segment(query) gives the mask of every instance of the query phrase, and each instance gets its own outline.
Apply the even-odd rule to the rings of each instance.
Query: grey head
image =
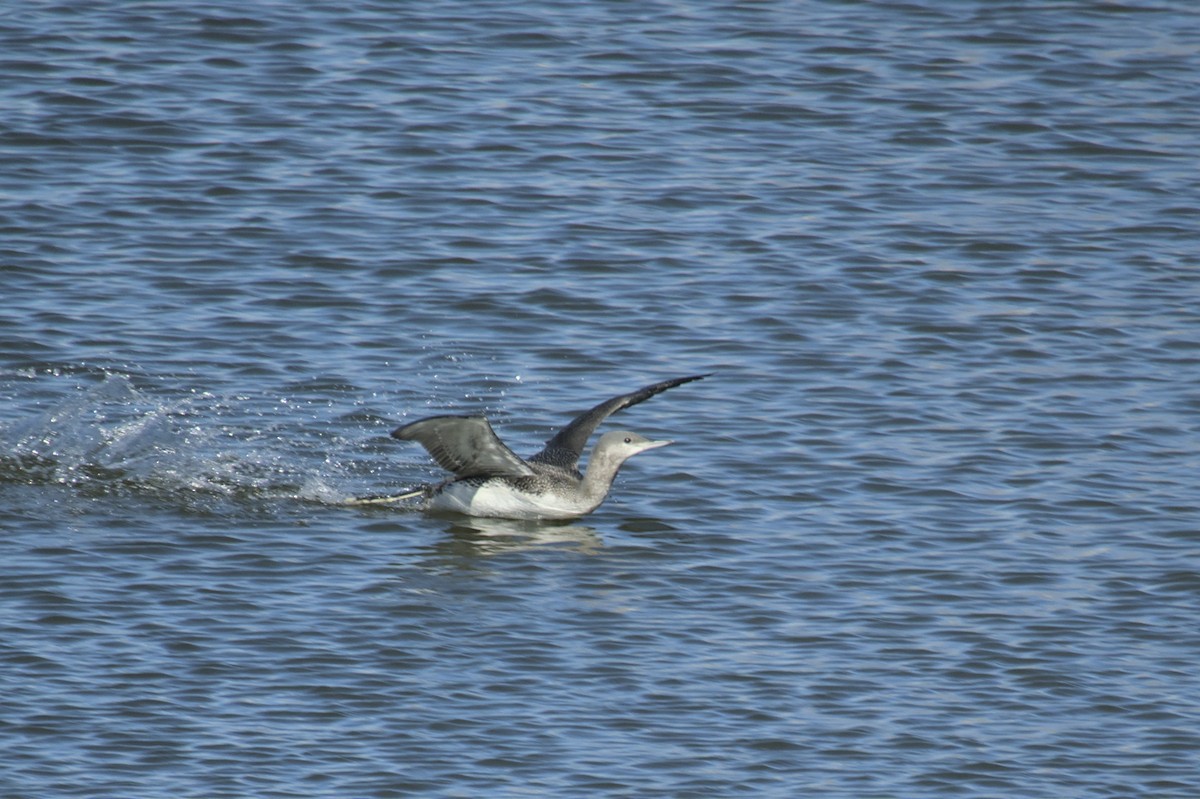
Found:
[[[630,457],[647,450],[661,447],[673,443],[671,440],[651,440],[634,432],[618,430],[608,432],[601,436],[591,454],[591,460],[608,460],[618,466]]]

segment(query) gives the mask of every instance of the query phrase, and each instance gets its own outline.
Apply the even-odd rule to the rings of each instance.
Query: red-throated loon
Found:
[[[487,419],[481,416],[434,416],[405,425],[392,432],[394,439],[419,442],[440,466],[454,473],[456,477],[436,485],[423,486],[400,495],[352,500],[357,504],[385,503],[421,497],[426,510],[456,512],[474,516],[525,519],[570,519],[588,514],[603,502],[622,463],[637,453],[673,443],[669,441],[654,441],[628,431],[606,432],[593,447],[585,473],[579,472],[578,463],[588,439],[600,423],[610,415],[678,385],[701,379],[709,375],[696,375],[659,382],[630,393],[611,398],[580,415],[550,438],[542,450],[526,460],[519,457],[498,438]]]

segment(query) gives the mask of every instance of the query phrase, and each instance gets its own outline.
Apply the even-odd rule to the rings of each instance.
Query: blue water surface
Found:
[[[4,797],[980,797],[1078,799],[1200,796],[1200,168],[1200,10],[1181,2],[695,2],[165,3],[17,4],[0,13],[0,791]],[[421,448],[388,437],[394,426],[435,413],[486,414],[516,452],[529,454],[578,411],[659,379],[713,371],[606,422],[677,443],[630,460],[601,509],[571,524],[506,523],[344,503],[442,477]]]

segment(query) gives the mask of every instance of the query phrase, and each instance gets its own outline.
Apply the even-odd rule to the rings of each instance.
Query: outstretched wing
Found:
[[[703,374],[662,381],[630,393],[611,398],[577,417],[547,442],[543,450],[531,457],[530,461],[549,464],[569,469],[575,469],[589,438],[601,422],[613,413],[637,404],[673,387],[704,378],[709,374]]]
[[[534,470],[499,439],[486,418],[462,416],[437,416],[423,419],[401,427],[392,432],[392,438],[419,442],[441,467],[452,472],[459,478],[493,476],[525,477],[535,475]]]

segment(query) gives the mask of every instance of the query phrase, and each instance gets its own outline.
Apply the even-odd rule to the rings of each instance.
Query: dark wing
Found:
[[[392,432],[392,438],[420,443],[441,467],[452,472],[459,478],[490,476],[528,477],[536,473],[498,438],[487,419],[483,417],[449,416],[437,416],[423,419],[401,427]]]
[[[601,422],[613,413],[637,404],[671,388],[709,376],[704,374],[666,380],[608,400],[580,415],[546,442],[544,449],[528,459],[533,462],[546,463],[574,470],[589,438]]]

